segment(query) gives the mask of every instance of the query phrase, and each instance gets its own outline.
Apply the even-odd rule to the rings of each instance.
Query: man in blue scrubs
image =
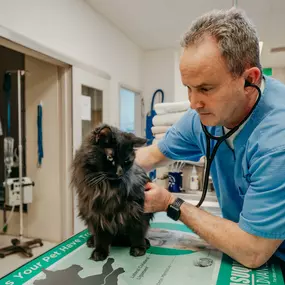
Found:
[[[191,108],[179,121],[169,129],[163,140],[158,143],[138,150],[136,162],[147,170],[165,164],[169,159],[197,161],[206,154],[206,140],[201,125],[201,121],[213,136],[221,136],[240,123],[250,112],[258,97],[258,91],[252,87],[245,87],[245,80],[260,87],[262,93],[260,101],[248,119],[234,135],[220,145],[211,167],[211,174],[219,203],[224,218],[214,216],[186,202],[178,203],[179,211],[173,214],[169,206],[177,202],[175,197],[165,189],[153,183],[148,183],[145,195],[145,212],[168,211],[170,216],[180,220],[210,244],[244,265],[251,268],[261,267],[273,254],[285,261],[285,247],[283,242],[285,238],[285,85],[270,77],[263,76],[259,55],[259,41],[254,27],[242,12],[234,8],[227,11],[214,11],[202,16],[194,22],[182,40],[183,53],[181,58],[180,67],[182,82],[187,89]],[[212,147],[216,143],[212,141]]]

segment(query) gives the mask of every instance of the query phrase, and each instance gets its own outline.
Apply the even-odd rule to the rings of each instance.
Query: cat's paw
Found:
[[[146,249],[149,249],[151,246],[149,239],[145,238]]]
[[[87,247],[92,248],[94,248],[95,247],[94,242],[94,237],[92,236],[90,236],[87,241],[87,243],[86,241]]]
[[[102,261],[106,259],[108,255],[108,252],[101,250],[100,251],[95,249],[92,253],[90,259],[94,260],[95,261]]]
[[[134,256],[135,257],[141,256],[145,255],[147,249],[145,248],[147,247],[143,247],[144,246],[140,247],[131,247],[130,250],[130,255]]]

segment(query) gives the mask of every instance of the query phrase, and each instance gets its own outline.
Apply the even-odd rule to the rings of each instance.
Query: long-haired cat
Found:
[[[104,260],[109,254],[109,249],[111,245],[119,245],[130,246],[130,254],[134,256],[139,256],[144,255],[149,246],[149,241],[145,238],[149,223],[154,214],[144,214],[144,188],[149,179],[145,171],[134,162],[135,158],[135,148],[144,145],[147,140],[135,136],[134,134],[123,132],[116,128],[103,123],[88,135],[76,153],[72,166],[72,178],[71,185],[76,189],[78,197],[79,215],[88,227],[91,236],[87,243],[88,247],[96,247],[92,253],[91,258],[96,261]]]

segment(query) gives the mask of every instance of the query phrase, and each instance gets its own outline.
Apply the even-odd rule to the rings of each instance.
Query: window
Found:
[[[141,136],[142,132],[142,102],[140,94],[128,89],[121,87],[120,90],[120,128],[122,131],[129,132],[136,134],[137,136]]]

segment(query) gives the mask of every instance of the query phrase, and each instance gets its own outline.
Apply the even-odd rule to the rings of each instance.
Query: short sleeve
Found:
[[[181,118],[181,119],[168,130],[162,140],[158,141],[158,147],[163,154],[170,159],[177,160],[183,160],[198,161],[203,155],[199,147],[199,137],[201,137],[201,130],[199,130],[200,124],[198,126],[197,115],[193,110],[189,109]]]
[[[245,194],[243,208],[240,217],[239,224],[240,228],[249,233],[258,236],[275,239],[285,239],[285,147],[283,146],[261,155],[253,161],[249,169],[250,177],[250,185],[248,190]]]

